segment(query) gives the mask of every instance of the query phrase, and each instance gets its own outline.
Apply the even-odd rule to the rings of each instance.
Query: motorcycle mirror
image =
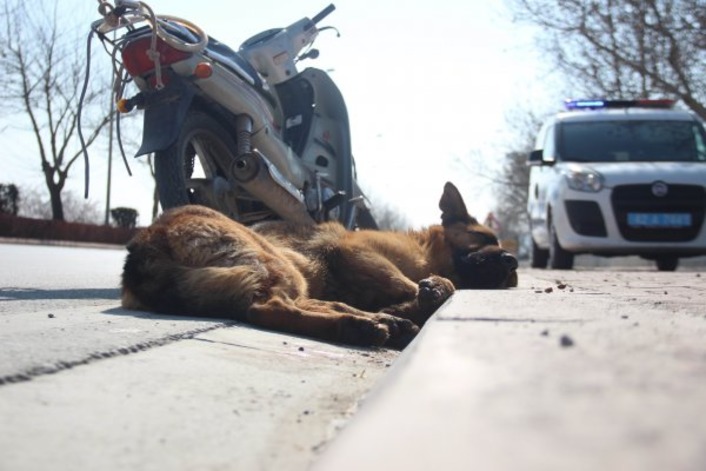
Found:
[[[321,52],[317,49],[311,49],[311,50],[299,56],[298,60],[311,59],[315,59],[319,57],[320,53]]]

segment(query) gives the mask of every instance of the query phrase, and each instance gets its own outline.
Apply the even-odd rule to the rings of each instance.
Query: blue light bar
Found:
[[[606,102],[603,100],[590,99],[586,100],[565,100],[565,106],[568,110],[587,109],[605,108]]]
[[[649,99],[627,100],[614,100],[592,99],[582,99],[570,100],[564,102],[566,110],[591,110],[609,108],[627,108],[634,107],[668,109],[673,107],[675,100],[665,99]]]

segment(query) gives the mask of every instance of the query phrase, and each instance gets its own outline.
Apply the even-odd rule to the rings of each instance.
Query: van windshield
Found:
[[[706,161],[706,141],[703,128],[699,123],[686,121],[603,121],[601,122],[574,122],[562,123],[559,130],[558,153],[561,161],[598,162],[656,162],[663,161],[700,162]]]

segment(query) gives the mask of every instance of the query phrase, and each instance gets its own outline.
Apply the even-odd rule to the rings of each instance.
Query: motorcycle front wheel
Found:
[[[161,206],[163,210],[189,204],[199,204],[210,207],[244,223],[250,223],[272,217],[273,213],[260,202],[240,188],[233,188],[226,177],[230,162],[235,160],[237,153],[237,146],[233,137],[211,116],[202,112],[194,112],[187,115],[184,121],[177,140],[168,148],[155,154],[155,177]]]

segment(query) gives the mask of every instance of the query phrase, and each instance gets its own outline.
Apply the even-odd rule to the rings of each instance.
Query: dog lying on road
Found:
[[[122,304],[124,308],[182,315],[230,318],[268,329],[361,346],[384,346],[401,349],[409,343],[424,323],[455,289],[502,288],[517,286],[517,259],[500,247],[494,234],[470,215],[456,186],[447,182],[439,204],[443,223],[422,230],[405,232],[379,231],[349,231],[334,221],[306,227],[283,222],[267,222],[248,228],[211,209],[199,206],[184,206],[167,211],[130,242],[122,276]]]

